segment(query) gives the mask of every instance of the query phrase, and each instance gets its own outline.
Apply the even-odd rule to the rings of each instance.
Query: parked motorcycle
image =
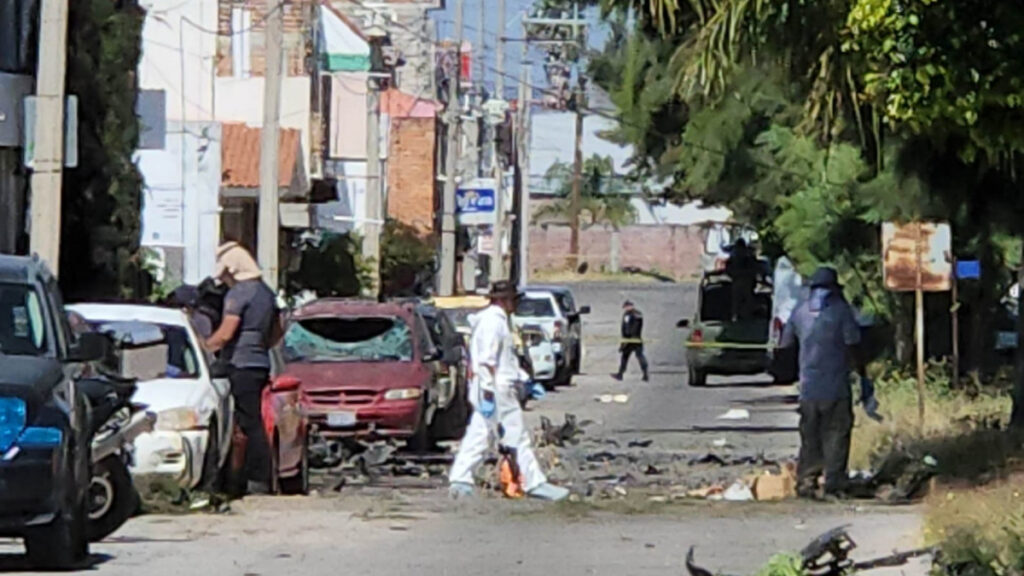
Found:
[[[132,450],[133,442],[141,434],[152,431],[157,417],[144,406],[130,401],[136,390],[136,381],[146,369],[146,364],[160,364],[162,370],[166,363],[166,349],[160,345],[164,336],[146,333],[131,323],[112,323],[97,327],[98,331],[110,337],[114,344],[111,357],[95,367],[93,374],[79,382],[79,389],[88,397],[90,406],[89,419],[92,430],[92,475],[88,498],[88,515],[87,534],[90,541],[98,541],[108,536],[121,526],[139,509],[139,498],[131,480]]]

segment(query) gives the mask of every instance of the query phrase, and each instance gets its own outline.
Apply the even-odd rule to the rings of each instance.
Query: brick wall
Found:
[[[635,267],[647,271],[655,272],[679,279],[687,279],[699,276],[701,268],[701,257],[705,240],[705,233],[699,226],[679,226],[665,225],[657,226],[635,225],[622,228],[619,234],[619,268]],[[569,253],[570,231],[567,226],[559,225],[532,226],[530,230],[529,265],[531,271],[563,269]],[[594,227],[580,231],[580,262],[587,262],[591,271],[611,270],[612,230],[600,227]]]
[[[232,8],[245,6],[251,14],[251,26],[246,30],[250,44],[250,60],[251,76],[258,77],[263,76],[265,71],[265,28],[266,2],[262,0],[218,0],[218,18],[217,71],[218,76],[230,76],[232,72],[232,40],[238,38],[237,31],[232,31]],[[313,28],[315,20],[313,11],[316,3],[312,0],[292,0],[283,5],[285,60],[285,71],[288,76],[309,76],[312,39],[309,33]]]
[[[436,122],[435,118],[392,118],[391,125],[387,167],[387,194],[388,216],[427,232],[434,232],[434,214],[436,202],[435,170]]]

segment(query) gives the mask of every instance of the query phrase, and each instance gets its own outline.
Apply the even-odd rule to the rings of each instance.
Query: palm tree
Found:
[[[580,222],[583,229],[598,225],[611,226],[616,233],[624,226],[632,224],[636,219],[636,211],[629,201],[628,189],[620,179],[616,178],[611,157],[602,157],[596,154],[583,162],[580,207]],[[571,216],[571,203],[570,198],[573,180],[573,167],[570,163],[558,162],[551,166],[545,174],[545,181],[549,188],[553,190],[558,198],[552,202],[538,209],[534,215],[534,221],[549,219],[567,222]]]

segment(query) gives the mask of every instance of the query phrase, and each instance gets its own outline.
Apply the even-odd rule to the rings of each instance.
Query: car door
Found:
[[[215,392],[217,399],[218,446],[221,452],[218,458],[224,458],[228,453],[232,442],[233,420],[234,413],[230,382],[227,374],[222,365],[217,364],[213,355],[202,346],[199,340],[198,332],[189,318],[188,333],[193,350],[199,351],[198,359],[203,365],[202,373],[205,374]]]
[[[559,307],[568,324],[570,354],[574,355],[580,350],[581,330],[581,320],[576,308],[574,300],[570,293],[564,292],[556,294],[556,300],[558,301]]]

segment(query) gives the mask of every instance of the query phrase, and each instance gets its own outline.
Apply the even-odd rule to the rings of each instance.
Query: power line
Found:
[[[752,164],[763,169],[809,180],[819,180],[816,175],[794,171],[753,159],[749,159]],[[588,114],[605,118],[626,126],[646,130],[645,126],[628,122],[615,114],[582,105],[581,110]],[[503,75],[507,78],[524,85],[531,90],[539,91],[543,94],[559,97],[559,93],[548,88],[542,87],[523,81],[515,75],[499,71],[495,66],[486,66],[485,68],[494,73]],[[729,152],[712,148],[703,144],[685,140],[680,134],[679,139],[680,144],[691,147],[704,152],[724,157],[729,156]],[[429,37],[399,22],[389,22],[397,27],[402,28],[417,36],[422,40],[433,44],[437,47],[445,48],[445,44]],[[355,4],[365,9],[370,10],[380,15],[387,15],[387,13],[375,7],[368,6],[361,0],[349,0]],[[824,183],[835,186],[841,186],[844,184],[825,179]],[[666,140],[672,140],[667,136],[656,135]]]

